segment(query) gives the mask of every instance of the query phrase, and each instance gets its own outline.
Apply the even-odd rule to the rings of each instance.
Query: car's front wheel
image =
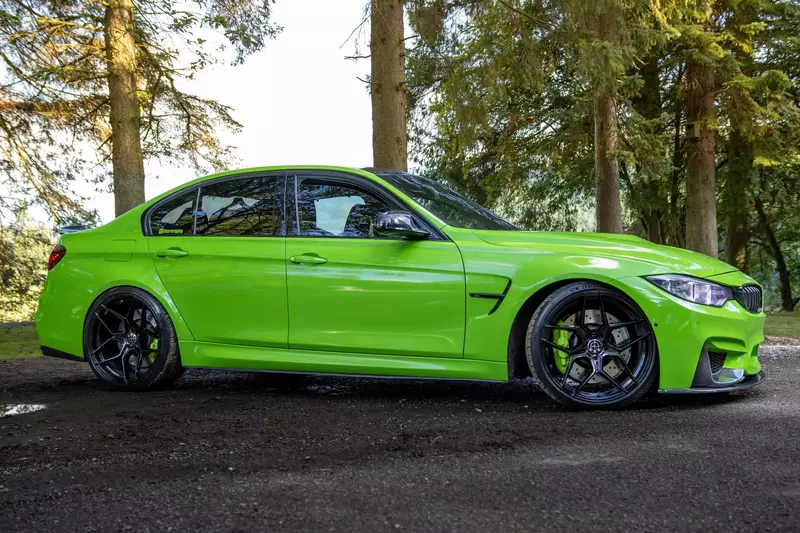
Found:
[[[526,353],[530,370],[544,391],[553,399],[566,406],[582,408],[615,408],[627,405],[639,399],[655,385],[658,372],[658,360],[657,347],[650,323],[639,307],[627,296],[604,285],[584,282],[576,282],[560,288],[547,297],[537,309],[530,321],[526,337]]]
[[[145,291],[132,287],[119,287],[108,291],[99,297],[89,311],[84,331],[84,354],[96,376],[106,384],[119,389],[140,390],[169,385],[181,375],[182,371],[175,329],[165,309],[154,297]]]

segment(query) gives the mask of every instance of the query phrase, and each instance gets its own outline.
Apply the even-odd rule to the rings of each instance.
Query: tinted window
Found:
[[[514,230],[518,229],[513,225],[484,207],[462,196],[435,180],[402,172],[385,172],[377,171],[378,175],[410,197],[417,203],[449,225],[468,229],[505,230]]]
[[[280,212],[278,202],[278,184],[284,181],[275,177],[259,177],[224,181],[201,187],[200,194],[200,206],[197,212],[196,235],[249,236],[271,236],[280,234]]]
[[[150,215],[150,222],[151,232],[153,236],[176,235],[191,235],[193,230],[192,226],[193,218],[193,213],[198,189],[194,188],[189,191],[156,206]]]
[[[309,236],[344,237],[374,237],[372,225],[375,215],[380,212],[390,210],[386,204],[371,194],[351,186],[314,178],[299,178],[297,186],[296,202],[297,208],[297,230],[300,235]]]

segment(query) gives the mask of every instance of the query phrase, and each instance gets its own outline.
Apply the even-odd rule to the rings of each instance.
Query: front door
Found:
[[[159,276],[196,340],[200,341],[273,347],[287,347],[288,322],[284,254],[283,194],[286,178],[281,174],[211,181],[172,196],[154,207],[147,219],[150,228],[148,240],[149,250]]]
[[[415,241],[377,237],[372,230],[372,220],[376,213],[405,207],[383,189],[365,179],[347,175],[308,174],[290,178],[287,184],[289,202],[286,247],[289,312],[289,348],[325,351],[343,351],[357,353],[457,357],[463,357],[465,302],[465,276],[460,254],[455,244],[433,232],[430,239]]]

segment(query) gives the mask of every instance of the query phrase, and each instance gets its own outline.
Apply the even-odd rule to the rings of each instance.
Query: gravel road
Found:
[[[800,512],[800,344],[786,340],[762,350],[769,380],[753,391],[718,397],[655,397],[622,412],[569,412],[554,405],[530,382],[506,384],[286,376],[189,370],[172,390],[149,393],[124,393],[104,391],[84,364],[46,358],[23,361],[0,361],[0,404],[43,404],[44,410],[0,418],[0,531],[193,531],[491,532],[532,531],[725,531],[796,531]]]

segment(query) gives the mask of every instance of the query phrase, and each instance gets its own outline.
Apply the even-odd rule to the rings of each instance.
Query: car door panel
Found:
[[[283,218],[283,194],[286,179],[282,176],[255,176],[249,180],[268,179],[269,189],[250,190],[234,181],[205,184],[188,214],[186,204],[179,199],[172,211],[180,216],[153,212],[168,222],[153,225],[148,241],[149,250],[161,280],[197,341],[271,347],[288,347],[288,310],[286,296],[285,244]],[[269,211],[261,205],[269,200]]]
[[[463,352],[464,326],[464,271],[456,244],[448,241],[412,241],[369,239],[296,238],[288,237],[287,242],[287,258],[310,254],[325,259],[324,263],[303,263],[287,262],[290,325],[289,344],[291,348],[342,351],[379,354],[395,354],[461,357]]]
[[[290,349],[344,351],[358,353],[453,357],[463,357],[465,306],[465,280],[462,260],[457,246],[431,229],[430,239],[418,241],[382,238],[375,234],[372,222],[377,212],[406,207],[383,190],[356,178],[333,175],[300,175],[287,180],[287,222],[286,256]]]
[[[263,346],[285,347],[287,343],[288,317],[287,312],[283,238],[201,237],[171,237],[168,244],[156,237],[151,237],[149,243],[151,254],[162,282],[178,308],[196,340],[200,341]],[[159,257],[159,251],[164,250],[165,243],[186,253],[183,257]]]

